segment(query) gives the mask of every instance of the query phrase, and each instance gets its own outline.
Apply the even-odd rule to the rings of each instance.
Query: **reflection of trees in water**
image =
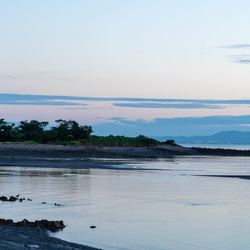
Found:
[[[58,198],[59,200],[72,196],[81,198],[86,194],[90,192],[91,186],[91,173],[90,169],[55,169],[37,168],[12,167],[5,169],[1,169],[0,176],[0,184],[1,192],[5,192],[5,189],[9,193],[13,194],[20,193],[23,195],[27,195],[35,200],[37,195],[39,197],[45,197],[42,199],[51,199],[57,201],[54,197]]]

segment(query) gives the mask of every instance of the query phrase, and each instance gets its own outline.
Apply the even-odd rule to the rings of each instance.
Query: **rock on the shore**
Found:
[[[4,201],[8,201],[8,198],[6,196],[2,196],[1,195],[0,200]]]
[[[25,200],[27,199],[25,197],[21,198],[19,198],[19,195],[21,194],[19,194],[15,196],[10,196],[10,198],[9,198],[5,196],[0,196],[0,201],[7,201],[14,202],[18,200],[21,202],[24,200]],[[26,200],[30,201],[31,201],[33,200],[29,198]]]
[[[20,227],[23,226],[30,226],[38,228],[44,228],[53,232],[55,232],[64,228],[65,228],[65,226],[62,220],[60,221],[50,221],[43,219],[45,220],[37,220],[34,222],[30,222],[26,219],[23,220],[15,223],[13,220],[9,219],[0,219],[0,225],[15,225]]]
[[[35,227],[41,228],[45,228],[53,232],[55,232],[61,229],[65,228],[65,226],[62,220],[60,221],[56,221],[40,220],[41,221],[37,220],[36,220],[34,224],[35,224]]]
[[[14,223],[12,219],[1,219],[0,217],[0,225],[13,225]]]
[[[15,201],[19,198],[17,198],[13,196],[11,196],[8,201]]]

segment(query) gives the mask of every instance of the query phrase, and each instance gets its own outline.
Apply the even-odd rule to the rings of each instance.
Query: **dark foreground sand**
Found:
[[[93,250],[97,248],[90,247],[81,245],[64,241],[56,238],[50,237],[45,229],[31,227],[29,226],[20,227],[13,225],[7,226],[0,226],[0,249],[7,250],[14,249],[18,250],[27,249],[41,249],[45,250],[54,249],[78,249]]]
[[[204,148],[190,148],[178,146],[176,147],[169,146],[147,147],[110,147],[74,146],[62,146],[40,145],[0,145],[0,166],[50,167],[71,168],[102,168],[123,163],[132,159],[166,158],[171,157],[185,155],[205,155],[228,156],[250,156],[250,151],[246,150],[210,149]],[[80,245],[63,241],[55,238],[49,237],[45,229],[34,228],[27,226],[21,227],[11,226],[0,226],[0,249],[25,249],[30,248],[37,249],[95,249],[90,247]],[[215,177],[232,177],[249,179],[249,176],[212,176]],[[113,158],[123,158],[123,161],[114,161]]]

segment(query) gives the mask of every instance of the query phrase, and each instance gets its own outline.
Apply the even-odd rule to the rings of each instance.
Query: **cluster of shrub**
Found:
[[[14,123],[7,123],[4,119],[0,119],[0,142],[25,142],[48,143],[70,145],[85,145],[89,144],[93,145],[110,146],[154,146],[162,144],[166,144],[174,146],[176,145],[174,140],[168,140],[164,143],[160,143],[159,141],[147,137],[143,135],[140,135],[136,137],[114,136],[112,135],[107,136],[103,136],[91,135],[93,131],[91,126],[83,125],[85,126],[80,126],[76,121],[72,120],[65,120],[61,119],[54,121],[56,122],[56,126],[45,129],[50,123],[46,121],[40,122],[36,120],[26,121],[28,120],[22,121],[17,125]]]
[[[136,137],[115,136],[111,135],[107,136],[98,136],[94,135],[94,136],[89,137],[89,141],[91,145],[95,145],[112,146],[155,146],[160,144],[160,142],[151,138],[149,138],[143,135],[140,135]]]
[[[57,125],[48,129],[45,128],[49,125],[49,122],[40,122],[36,120],[26,121],[28,120],[22,121],[17,125],[14,123],[7,123],[4,119],[0,119],[0,141],[4,142],[23,141],[32,141],[40,143],[62,142],[66,142],[74,140],[83,139],[88,139],[90,135],[93,131],[91,126],[80,126],[76,121],[72,120],[64,120],[60,119],[55,121]]]

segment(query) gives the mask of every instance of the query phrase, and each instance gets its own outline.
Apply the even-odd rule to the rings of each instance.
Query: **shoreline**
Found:
[[[137,147],[111,147],[89,146],[74,146],[52,145],[18,145],[14,144],[4,145],[0,145],[0,166],[40,167],[63,168],[104,168],[130,162],[134,160],[153,160],[159,158],[168,158],[182,156],[246,156],[250,156],[250,150],[218,149],[192,147],[172,146]],[[8,250],[13,249],[25,249],[29,248],[50,249],[76,249],[97,250],[95,248],[74,243],[61,240],[57,238],[50,237],[46,229],[37,228],[26,226],[22,227],[10,225],[0,225],[0,248]],[[249,176],[223,176],[215,175],[209,177],[234,177],[238,178],[249,179]]]
[[[169,145],[142,147],[138,147],[104,146],[70,146],[56,145],[42,144],[34,145],[12,144],[0,144],[0,161],[4,159],[12,159],[16,158],[23,159],[34,159],[43,158],[41,159],[50,158],[56,159],[65,158],[83,159],[92,158],[117,158],[121,157],[128,158],[165,158],[173,156],[188,155],[207,155],[230,156],[250,156],[250,150],[229,149],[217,148],[192,147],[178,146],[167,146]]]
[[[0,225],[0,249],[11,250],[17,250],[33,248],[33,249],[37,248],[42,250],[57,249],[74,249],[79,250],[77,249],[92,250],[97,250],[99,249],[88,246],[75,243],[69,242],[53,237],[49,236],[49,235],[46,229],[32,227],[30,226],[23,226],[23,227],[12,225]]]

